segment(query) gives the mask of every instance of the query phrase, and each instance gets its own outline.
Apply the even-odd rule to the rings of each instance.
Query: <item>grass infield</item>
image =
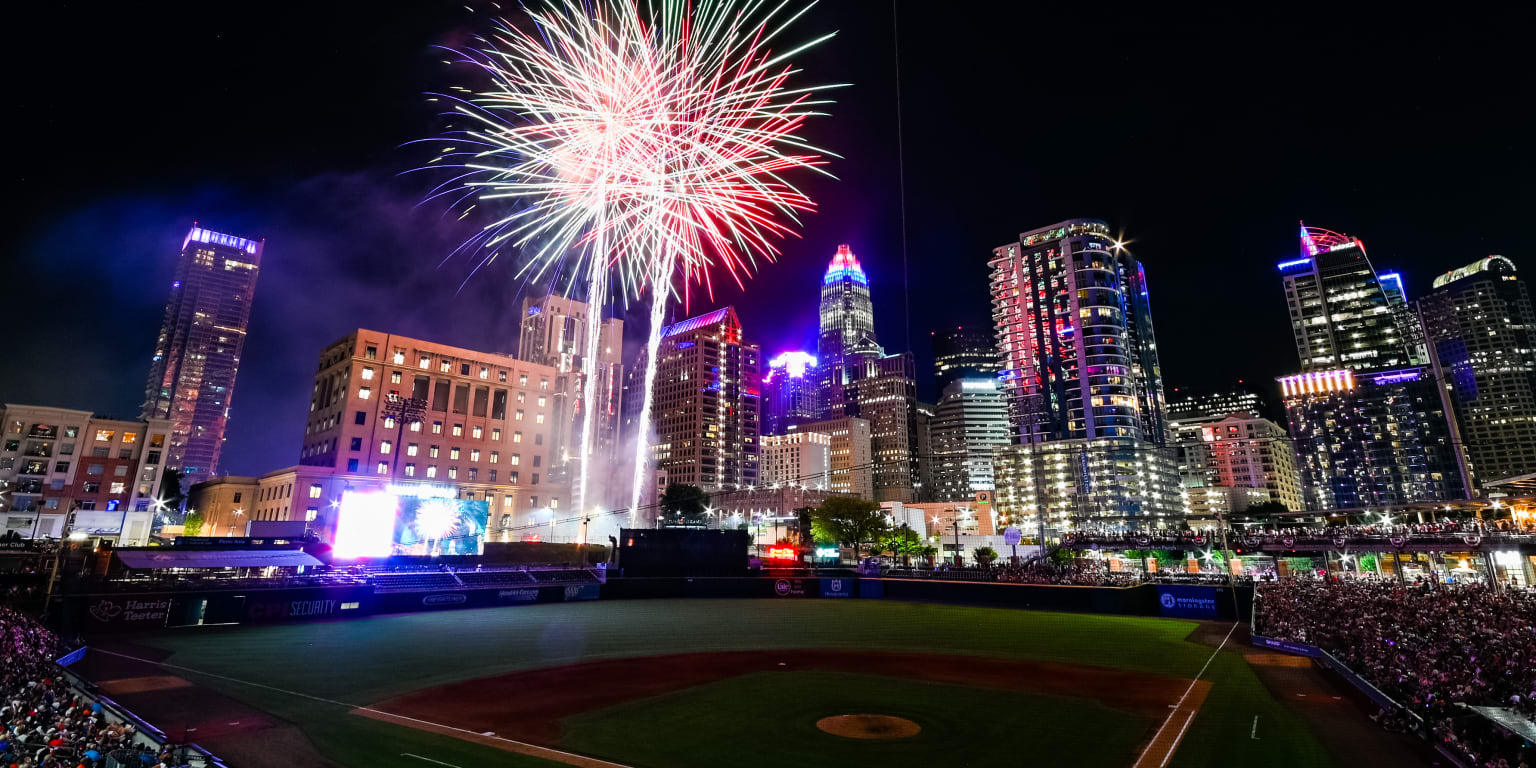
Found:
[[[544,766],[550,763],[447,736],[349,714],[351,706],[368,706],[402,694],[460,681],[587,661],[697,652],[811,648],[954,654],[1107,667],[1189,680],[1203,668],[1212,688],[1169,764],[1178,767],[1330,765],[1330,759],[1309,727],[1260,683],[1235,641],[1212,660],[1213,643],[1191,640],[1196,622],[878,601],[785,600],[657,600],[574,603],[393,615],[351,621],[171,632],[133,637],[131,643],[169,651],[168,663],[271,687],[260,688],[173,669],[169,671],[299,727],[323,757],[342,765]],[[1084,690],[1081,696],[1060,696],[819,670],[749,674],[566,717],[558,748],[645,768],[729,765],[884,766],[1015,764],[1127,765],[1162,721],[1114,708],[1114,690]],[[867,712],[908,717],[925,729],[911,740],[883,742],[845,740],[816,730],[814,722],[825,715]],[[1177,702],[1187,683],[1168,685],[1167,704]],[[159,723],[174,734],[178,723]]]

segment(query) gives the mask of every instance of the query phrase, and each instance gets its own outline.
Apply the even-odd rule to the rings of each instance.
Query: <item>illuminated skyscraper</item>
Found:
[[[1185,512],[1174,456],[1166,446],[1165,407],[1145,274],[1137,260],[1110,236],[1107,223],[1090,219],[1073,219],[1021,234],[1017,241],[993,249],[991,291],[1002,369],[998,374],[1007,400],[1011,445],[996,449],[998,510],[1007,514],[1032,517],[1041,509],[1053,526],[1071,520],[1113,521],[1140,526],[1156,524],[1155,518],[1180,518]]]
[[[1006,402],[994,376],[953,380],[943,391],[930,427],[933,456],[933,500],[960,502],[974,499],[977,492],[994,490],[993,467],[993,452],[996,447],[1008,445],[1009,433]]]
[[[760,486],[760,439],[761,379],[759,346],[743,339],[742,326],[732,306],[665,326],[658,350],[654,397],[652,457],[656,467],[666,474],[667,482],[696,485],[710,492]]]
[[[263,250],[265,242],[219,233],[194,226],[185,238],[178,259],[147,383],[142,419],[168,419],[172,425],[164,466],[182,471],[185,488],[211,476],[217,471]]]
[[[764,378],[763,395],[763,435],[785,435],[792,425],[818,420],[823,413],[816,358],[804,352],[784,352],[770,362],[768,375]]]
[[[931,344],[935,359],[936,385],[941,393],[953,381],[963,378],[994,378],[1002,366],[993,330],[988,328],[962,328],[951,331],[936,332],[931,335]]]
[[[1327,230],[1302,226],[1299,256],[1279,263],[1300,363],[1300,374],[1280,378],[1289,432],[1294,441],[1309,509],[1359,508],[1374,505],[1463,498],[1472,486],[1472,472],[1449,417],[1449,405],[1426,362],[1422,328],[1408,304],[1401,278],[1394,273],[1376,273],[1359,239]]]
[[[1479,478],[1485,482],[1536,473],[1536,314],[1524,282],[1517,280],[1515,264],[1501,256],[1490,256],[1435,278],[1432,291],[1418,302],[1429,343],[1436,379],[1446,382],[1462,437]]]
[[[839,246],[824,275],[819,308],[820,328],[818,343],[818,356],[823,372],[834,373],[839,366],[859,355],[878,356],[884,353],[876,340],[868,279],[857,258],[846,244]]]
[[[551,295],[523,300],[517,359],[554,367],[559,371],[554,384],[552,420],[563,427],[553,435],[551,481],[571,483],[578,457],[583,419],[582,397],[584,390],[582,378],[587,341],[588,303]],[[592,448],[597,466],[606,467],[617,457],[624,382],[622,359],[623,321],[616,318],[602,319],[596,353],[599,363],[594,420],[595,441]],[[604,501],[594,497],[593,503]]]
[[[829,418],[857,417],[869,421],[873,458],[874,501],[915,501],[921,479],[919,460],[920,446],[924,440],[920,433],[914,362],[910,352],[886,356],[855,356],[853,360],[835,368],[831,377],[835,383],[827,389]]]

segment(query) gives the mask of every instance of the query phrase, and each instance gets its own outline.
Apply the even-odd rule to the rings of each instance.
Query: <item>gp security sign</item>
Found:
[[[1158,597],[1162,616],[1167,617],[1199,619],[1216,619],[1218,590],[1214,587],[1179,585],[1158,585]]]

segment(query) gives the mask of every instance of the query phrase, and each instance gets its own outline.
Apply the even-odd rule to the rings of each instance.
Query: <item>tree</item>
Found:
[[[875,502],[849,497],[829,497],[812,515],[812,528],[815,538],[853,547],[855,560],[859,559],[860,547],[866,542],[874,542],[879,533],[888,529],[890,522]]]
[[[985,567],[989,567],[996,561],[998,554],[994,549],[989,546],[982,546],[973,550],[973,557],[980,566]]]
[[[904,523],[897,528],[889,531],[879,537],[877,547],[882,552],[889,552],[894,556],[902,557],[904,565],[909,565],[912,556],[922,556],[925,546],[920,535],[908,525]]]
[[[204,520],[202,514],[193,510],[187,514],[185,519],[183,535],[195,537],[201,535]]]
[[[677,518],[678,523],[697,525],[702,523],[709,498],[699,486],[676,483],[668,483],[659,503],[663,515],[669,518]]]

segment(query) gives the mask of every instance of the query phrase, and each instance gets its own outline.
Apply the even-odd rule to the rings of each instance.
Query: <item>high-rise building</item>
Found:
[[[1399,368],[1423,363],[1410,354],[1409,341],[1413,334],[1402,326],[1406,301],[1400,280],[1382,280],[1371,265],[1361,240],[1343,234],[1302,225],[1300,257],[1279,263],[1289,307],[1294,338],[1303,373],[1347,369],[1363,371]]]
[[[1168,418],[1170,422],[1184,420],[1214,417],[1219,418],[1234,413],[1247,413],[1256,418],[1267,418],[1265,402],[1258,394],[1245,390],[1218,391],[1184,395],[1176,389],[1167,406]]]
[[[876,340],[868,278],[855,255],[845,243],[839,246],[824,275],[820,296],[819,319],[818,357],[822,370],[828,374],[835,373],[840,366],[858,356],[879,356],[884,353]]]
[[[1431,293],[1418,301],[1436,380],[1446,383],[1462,439],[1479,479],[1485,482],[1536,473],[1536,316],[1525,283],[1517,280],[1515,264],[1501,256],[1489,256],[1435,278]]]
[[[1022,234],[1017,242],[996,248],[990,261],[993,307],[1003,365],[1000,375],[1009,402],[1011,427],[1020,443],[1080,438],[1118,437],[1165,444],[1164,400],[1145,275],[1140,263],[1110,237],[1107,223],[1089,219],[1074,219]]]
[[[816,358],[806,353],[796,351],[782,353],[769,362],[769,371],[763,383],[763,435],[783,435],[795,424],[818,420],[823,416],[822,395]]]
[[[825,434],[830,438],[830,479],[828,491],[851,495],[867,500],[874,500],[874,467],[870,422],[864,418],[846,417],[791,426],[789,435],[800,432]]]
[[[828,413],[832,419],[851,416],[866,419],[870,423],[874,477],[874,501],[914,501],[921,480],[919,419],[916,395],[915,367],[911,353],[883,356],[859,355],[834,368],[829,392]]]
[[[552,295],[538,298],[524,298],[522,305],[522,319],[517,359],[554,367],[557,373],[553,387],[553,406],[551,417],[562,428],[554,433],[552,451],[554,466],[550,468],[549,477],[554,482],[573,483],[577,467],[585,410],[582,403],[585,385],[583,373],[587,356],[589,307],[587,303]],[[598,467],[609,467],[618,456],[624,382],[622,359],[623,321],[615,317],[600,321],[597,351],[598,377],[593,416],[594,440],[592,446],[593,460]],[[590,507],[616,501],[613,494],[599,494],[584,505]]]
[[[1192,520],[1214,523],[1219,519],[1231,520],[1231,514],[1268,502],[1279,503],[1292,512],[1306,509],[1301,478],[1296,462],[1295,449],[1282,426],[1244,410],[1221,416],[1199,416],[1170,422],[1170,430],[1178,450],[1179,466]]]
[[[796,431],[785,435],[766,435],[762,437],[761,472],[760,480],[764,488],[772,488],[785,485],[803,486],[815,490],[827,490],[830,486],[832,436],[819,432]]]
[[[1376,273],[1360,239],[1323,229],[1301,226],[1299,257],[1279,263],[1302,372],[1280,378],[1290,436],[1295,442],[1309,509],[1355,508],[1374,505],[1463,498],[1472,488],[1472,472],[1450,419],[1445,394],[1426,363],[1418,320],[1409,309],[1400,276]]]
[[[974,499],[977,492],[994,490],[993,454],[996,447],[1009,444],[1009,433],[1006,402],[995,377],[988,376],[981,378],[963,378],[952,381],[943,391],[930,427],[933,459],[934,501],[961,502]]]
[[[321,351],[299,460],[301,467],[326,467],[331,474],[355,476],[362,481],[396,485],[453,486],[457,498],[487,500],[491,516],[490,531],[492,540],[550,510],[570,509],[569,485],[550,481],[555,436],[563,427],[553,419],[558,368],[502,356],[359,328]],[[417,422],[392,416],[391,398],[418,399],[426,403]]]
[[[0,524],[0,534],[13,531],[25,538],[60,538],[72,534],[128,546],[147,545],[156,512],[162,511],[161,486],[172,424],[167,420],[116,420],[82,411],[41,406],[6,404],[0,414]]]
[[[187,485],[211,477],[217,471],[265,242],[216,232],[194,226],[185,238],[178,259],[149,374],[141,420],[168,419],[173,424],[166,455],[167,466],[181,471]]]
[[[759,447],[761,398],[760,348],[744,338],[741,324],[733,308],[727,307],[662,328],[654,389],[652,458],[669,482],[694,485],[709,491],[731,490],[760,485]]]
[[[993,313],[1003,367],[999,374],[1007,401],[1012,446],[998,450],[996,470],[1000,510],[1007,503],[1013,510],[1043,508],[1054,524],[1069,519],[1115,518],[1132,525],[1150,525],[1184,513],[1174,458],[1166,447],[1165,405],[1145,274],[1140,263],[1110,235],[1107,223],[1091,219],[1073,219],[1021,234],[1017,241],[996,248],[990,261]],[[1069,483],[1053,475],[1064,461],[1085,474]],[[1004,463],[1016,488],[1004,489]],[[1020,472],[1044,474],[1021,485]],[[1018,496],[1044,488],[1042,497]]]
[[[931,333],[931,343],[935,361],[936,385],[941,393],[952,382],[959,379],[995,378],[1002,365],[993,331],[989,328],[972,328],[960,327],[952,331],[937,332]]]

